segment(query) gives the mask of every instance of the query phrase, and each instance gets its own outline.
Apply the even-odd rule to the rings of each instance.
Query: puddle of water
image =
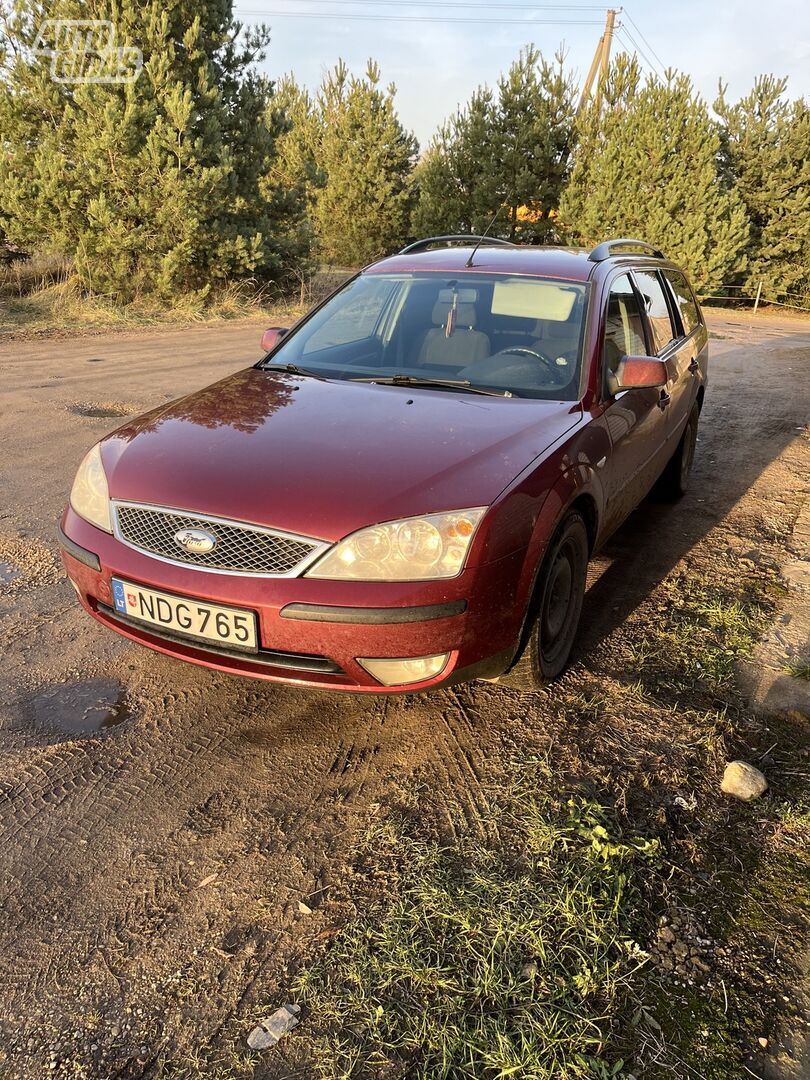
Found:
[[[99,406],[75,404],[68,407],[68,411],[76,415],[95,418],[117,418],[129,416],[130,414],[128,410],[114,406]]]
[[[0,585],[5,585],[10,583],[17,579],[21,576],[21,571],[11,562],[0,560]]]
[[[124,691],[120,684],[110,679],[98,678],[74,683],[58,684],[42,692],[33,699],[32,708],[35,721],[72,735],[88,734],[120,724],[130,715],[123,702]]]

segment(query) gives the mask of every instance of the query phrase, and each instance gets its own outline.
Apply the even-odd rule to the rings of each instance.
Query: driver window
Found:
[[[615,374],[619,363],[625,356],[646,356],[647,350],[644,336],[642,316],[636,294],[627,275],[622,275],[612,283],[607,306],[603,352],[603,363],[606,371]]]

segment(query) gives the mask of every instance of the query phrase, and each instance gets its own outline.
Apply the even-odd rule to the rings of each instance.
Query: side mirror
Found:
[[[646,356],[625,356],[619,363],[616,373],[609,376],[609,388],[612,393],[630,389],[662,387],[666,385],[669,377],[666,362],[657,358]]]
[[[265,330],[261,339],[261,348],[266,352],[270,352],[290,330],[288,328],[276,327],[272,327]]]

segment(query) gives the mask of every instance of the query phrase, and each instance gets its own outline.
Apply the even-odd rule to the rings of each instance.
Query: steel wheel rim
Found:
[[[549,574],[544,596],[539,629],[541,653],[547,663],[552,663],[561,649],[565,647],[576,605],[574,601],[576,590],[576,572],[577,556],[575,544],[569,537],[562,545],[556,555]]]

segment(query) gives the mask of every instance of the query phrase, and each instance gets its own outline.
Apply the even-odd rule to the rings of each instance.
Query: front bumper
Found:
[[[346,582],[307,578],[261,578],[224,575],[169,564],[140,553],[82,519],[68,506],[61,521],[60,534],[64,565],[84,607],[98,622],[142,645],[189,662],[227,672],[295,685],[356,692],[397,693],[422,690],[474,678],[497,676],[509,667],[520,632],[521,614],[514,599],[522,562],[522,552],[481,567],[469,567],[455,579],[425,582]],[[259,619],[260,654],[239,654],[128,620],[115,611],[110,582],[112,575],[175,595],[255,611]],[[448,662],[438,675],[419,683],[383,686],[358,663],[357,657],[414,658],[448,652]]]

